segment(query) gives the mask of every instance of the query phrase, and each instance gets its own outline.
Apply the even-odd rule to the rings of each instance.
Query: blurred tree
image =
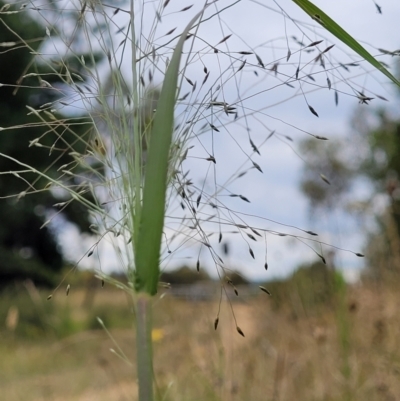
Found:
[[[271,298],[273,309],[288,308],[292,317],[296,318],[306,316],[322,313],[326,313],[326,306],[334,306],[338,300],[338,296],[340,289],[345,287],[345,283],[341,273],[323,263],[319,260],[307,264],[303,264],[294,272],[292,276],[284,280],[272,281],[265,284],[265,286],[273,295]]]
[[[329,213],[334,208],[338,207],[354,216],[357,212],[374,217],[373,229],[369,231],[366,256],[368,257],[369,271],[376,277],[381,276],[389,271],[395,271],[400,272],[400,120],[385,109],[378,110],[362,108],[355,113],[352,123],[353,127],[353,135],[352,140],[333,139],[326,143],[313,140],[306,140],[301,145],[301,150],[306,159],[300,184],[302,192],[308,197],[312,211],[319,209]],[[353,188],[361,180],[370,187],[370,194],[362,199],[354,199]]]
[[[187,266],[183,266],[173,271],[165,271],[161,273],[160,281],[168,283],[172,285],[183,284],[193,284],[200,281],[205,281],[210,280],[209,275],[202,269],[198,272],[194,269]]]
[[[0,125],[3,129],[0,135],[0,151],[41,171],[45,171],[51,177],[58,177],[57,169],[62,165],[74,161],[69,154],[73,149],[84,152],[83,142],[77,139],[90,133],[90,124],[83,124],[74,129],[75,135],[65,129],[65,124],[53,124],[53,131],[47,126],[38,124],[38,118],[27,110],[26,105],[37,108],[44,104],[56,101],[63,92],[63,86],[57,74],[46,74],[46,81],[51,84],[52,89],[37,75],[23,78],[25,74],[53,72],[48,65],[37,63],[35,57],[18,36],[19,34],[35,52],[43,45],[45,28],[37,23],[27,11],[8,15],[2,14],[0,20],[0,41],[2,45],[0,53]],[[52,206],[64,199],[52,191],[42,191],[48,183],[43,179],[38,179],[33,174],[25,173],[17,177],[6,172],[21,170],[21,166],[2,156],[0,162],[0,209],[0,287],[14,281],[30,278],[37,284],[53,285],[57,273],[62,268],[63,258],[51,225],[41,228],[44,222],[53,214],[60,211]],[[62,213],[66,219],[75,223],[83,230],[88,230],[88,216],[80,204],[72,203]],[[54,59],[54,64],[61,74],[66,65],[72,71],[79,73],[79,64],[71,57],[58,64]],[[28,145],[36,138],[40,138],[41,147]],[[49,156],[49,149],[58,140],[56,148]],[[42,117],[50,121],[52,116],[41,113]],[[0,0],[0,8],[5,5]],[[57,118],[65,118],[58,114]],[[71,182],[73,186],[79,182]],[[33,183],[32,187],[27,182]]]
[[[302,191],[306,196],[310,202],[311,212],[314,213],[319,209],[330,209],[339,205],[351,187],[353,177],[355,173],[348,161],[346,157],[345,144],[339,140],[324,142],[313,139],[307,139],[300,143],[300,148],[306,162],[304,167],[300,185]]]

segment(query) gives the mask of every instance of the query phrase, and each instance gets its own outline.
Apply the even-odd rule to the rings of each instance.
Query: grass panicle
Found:
[[[314,26],[291,18],[275,1],[274,8],[253,0],[249,4],[264,17],[276,12],[282,17],[284,34],[271,38],[249,37],[238,25],[232,10],[244,11],[241,1],[209,2],[177,5],[167,0],[149,4],[132,0],[113,4],[84,0],[64,1],[51,5],[33,0],[25,4],[3,4],[0,10],[1,22],[14,40],[0,44],[8,53],[24,48],[31,60],[16,82],[2,82],[0,90],[5,88],[15,94],[28,89],[33,93],[24,113],[25,123],[0,127],[3,136],[29,130],[34,134],[25,145],[27,154],[18,158],[3,151],[0,157],[13,165],[15,170],[0,172],[2,176],[19,180],[20,191],[0,195],[4,199],[21,202],[28,197],[45,192],[58,199],[45,213],[42,227],[55,227],[77,205],[88,214],[89,246],[73,260],[73,270],[86,261],[94,266],[102,288],[106,282],[129,294],[135,306],[137,360],[140,401],[153,401],[152,326],[152,307],[158,293],[161,271],[188,256],[200,274],[200,265],[212,267],[221,284],[219,308],[224,295],[230,303],[227,285],[239,296],[238,290],[226,276],[231,270],[228,261],[231,248],[246,263],[258,260],[264,245],[264,274],[267,269],[267,238],[288,237],[326,262],[322,250],[331,247],[312,231],[273,220],[269,211],[255,212],[260,188],[271,170],[266,154],[270,146],[283,146],[289,150],[300,135],[322,140],[328,139],[305,130],[288,114],[287,121],[273,111],[285,104],[293,104],[296,111],[305,107],[316,117],[324,112],[311,107],[316,93],[334,90],[335,104],[339,107],[339,95],[364,104],[384,98],[365,88],[365,77],[371,74],[367,62],[393,82],[400,84],[383,65],[327,15],[308,0],[292,0],[312,18]],[[30,17],[42,20],[42,39],[25,38],[11,26],[13,16]],[[113,248],[114,260],[127,278],[120,282],[102,271],[102,255]],[[39,170],[28,157],[34,152],[42,158],[49,157],[48,167]],[[331,43],[320,26],[338,38],[338,43]],[[244,337],[231,304],[237,332]],[[50,94],[51,101],[41,102],[41,93]],[[113,352],[124,360],[126,355],[118,347]],[[321,173],[320,178],[328,185],[330,181]],[[65,290],[68,297],[72,285],[68,283]],[[235,247],[228,247],[228,240],[235,241]],[[213,328],[219,325],[219,310]],[[381,49],[382,56],[394,55]],[[259,286],[262,291],[271,295],[265,287]],[[60,284],[47,299],[51,300]],[[219,256],[222,247],[226,259]],[[348,251],[361,258],[361,253]]]

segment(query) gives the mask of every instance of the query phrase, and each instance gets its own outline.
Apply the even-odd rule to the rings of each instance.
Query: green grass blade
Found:
[[[164,220],[169,156],[173,133],[174,117],[174,110],[176,99],[177,85],[182,49],[188,33],[193,25],[203,12],[203,10],[193,18],[183,32],[177,44],[165,76],[154,119],[153,127],[151,133],[149,151],[146,167],[141,220],[137,245],[135,252],[136,275],[135,280],[135,289],[154,295],[157,291],[157,287],[159,276],[159,261],[162,235]]]
[[[292,0],[294,2],[316,21],[320,23],[323,27],[335,36],[359,55],[384,74],[397,85],[400,86],[400,81],[395,78],[387,69],[366,50],[362,47],[360,43],[351,36],[325,13],[311,2],[307,0]]]

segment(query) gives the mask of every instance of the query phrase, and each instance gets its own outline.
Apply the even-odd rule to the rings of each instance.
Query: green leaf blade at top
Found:
[[[398,86],[400,86],[400,81],[397,79],[356,40],[350,35],[318,7],[308,0],[291,0],[306,12],[313,19],[321,24],[324,28],[335,36],[373,66],[385,75]]]

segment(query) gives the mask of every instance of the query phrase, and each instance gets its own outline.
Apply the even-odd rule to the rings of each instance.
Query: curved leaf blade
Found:
[[[398,86],[400,86],[400,81],[398,80],[356,40],[351,36],[333,20],[318,7],[308,0],[291,0],[301,8],[312,18],[323,26],[327,30],[335,36],[373,66],[385,75]]]
[[[135,278],[135,289],[153,295],[157,292],[157,288],[159,277],[159,262],[162,234],[164,222],[169,154],[173,135],[174,111],[176,100],[176,92],[182,49],[188,33],[196,21],[202,15],[204,9],[192,19],[183,32],[177,44],[166,73],[157,108],[151,133],[149,150],[146,168],[143,195],[143,201],[137,246],[135,252],[135,263],[136,267]]]

